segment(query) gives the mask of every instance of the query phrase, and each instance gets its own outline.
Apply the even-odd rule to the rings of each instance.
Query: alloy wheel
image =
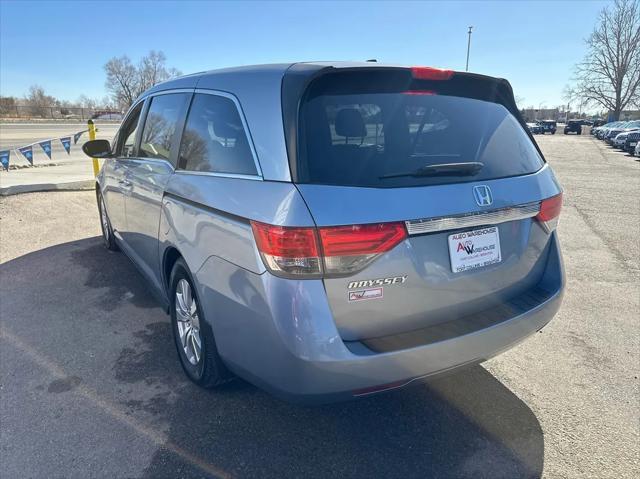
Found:
[[[176,287],[175,300],[177,327],[181,345],[188,361],[193,365],[197,365],[201,359],[202,346],[200,332],[200,326],[196,301],[193,296],[189,282],[185,279],[180,279]]]

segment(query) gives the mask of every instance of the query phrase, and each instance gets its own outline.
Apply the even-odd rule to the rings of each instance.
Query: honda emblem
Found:
[[[473,186],[473,191],[475,200],[478,206],[490,206],[493,202],[492,194],[490,188],[485,185]]]

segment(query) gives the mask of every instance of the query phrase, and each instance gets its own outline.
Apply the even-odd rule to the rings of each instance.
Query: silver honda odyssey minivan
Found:
[[[479,363],[513,346],[547,324],[560,307],[565,280],[556,227],[562,203],[562,189],[518,112],[510,85],[504,79],[426,67],[408,67],[370,63],[292,63],[231,68],[186,76],[154,86],[134,103],[112,143],[99,139],[83,145],[87,155],[106,159],[97,178],[96,192],[105,246],[121,250],[135,263],[171,316],[174,339],[181,364],[189,378],[203,387],[215,387],[237,376],[287,399],[318,403],[364,396],[397,388],[463,366]]]

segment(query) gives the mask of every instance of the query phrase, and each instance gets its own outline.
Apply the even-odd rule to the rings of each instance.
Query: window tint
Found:
[[[299,152],[297,163],[296,182],[305,183],[374,187],[401,187],[485,180],[533,173],[542,167],[544,163],[536,148],[519,122],[502,104],[455,94],[438,94],[433,91],[373,91],[371,85],[349,86],[349,91],[339,84],[335,86],[325,84],[320,88],[313,88],[302,104],[300,111]],[[444,174],[442,170],[428,169],[433,165],[479,162],[484,165],[477,171],[459,167],[460,173]]]
[[[239,113],[234,102],[228,98],[215,95],[195,94],[188,116],[180,148],[180,167],[187,170],[196,171],[251,175],[257,175],[255,163]]]
[[[128,115],[123,126],[117,135],[117,157],[130,157],[134,155],[135,142],[139,118],[144,102],[140,102],[132,112]]]
[[[176,93],[178,94],[166,94],[153,97],[146,118],[140,146],[140,156],[151,158],[157,158],[169,160],[176,129],[178,123],[183,114],[188,98],[187,94]]]

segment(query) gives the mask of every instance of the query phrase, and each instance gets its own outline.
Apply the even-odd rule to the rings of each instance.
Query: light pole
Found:
[[[471,37],[473,26],[469,26],[468,29],[468,45],[467,49],[466,66],[466,70],[464,71],[468,71],[469,65],[469,59],[470,47]]]

